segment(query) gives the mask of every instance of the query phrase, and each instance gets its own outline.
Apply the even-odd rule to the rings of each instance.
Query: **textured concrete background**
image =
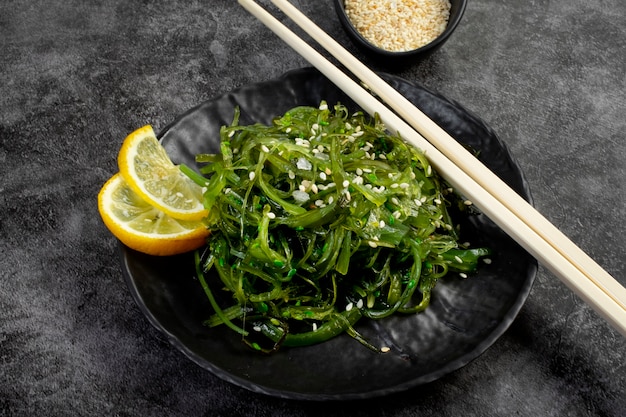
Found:
[[[191,363],[153,329],[135,305],[122,279],[116,244],[99,219],[95,194],[116,168],[116,155],[124,135],[148,122],[159,130],[189,107],[241,85],[272,78],[307,64],[231,0],[2,0],[0,8],[0,415],[31,416],[105,415],[230,416],[529,416],[623,416],[626,409],[626,341],[543,267],[529,298],[514,324],[486,353],[464,368],[432,384],[382,399],[349,403],[303,403],[258,396],[224,382]],[[456,100],[488,122],[507,143],[527,175],[538,209],[625,285],[626,155],[626,3],[622,0],[471,0],[461,25],[443,49],[425,61],[396,73]],[[295,1],[314,20],[353,51],[334,14],[331,0]],[[375,69],[386,69],[374,61],[365,61]]]

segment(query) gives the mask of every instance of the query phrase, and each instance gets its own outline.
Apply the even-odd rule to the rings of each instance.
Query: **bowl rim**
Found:
[[[351,37],[361,46],[374,53],[388,57],[400,58],[413,56],[433,50],[443,44],[450,36],[460,22],[467,6],[468,0],[460,0],[458,12],[449,20],[445,30],[439,36],[429,43],[418,48],[407,51],[392,51],[386,50],[375,45],[365,38],[354,26],[346,14],[344,0],[334,0],[336,11],[343,26]]]

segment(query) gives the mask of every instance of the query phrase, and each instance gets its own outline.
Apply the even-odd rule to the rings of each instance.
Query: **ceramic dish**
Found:
[[[436,38],[427,44],[415,49],[407,51],[396,52],[383,49],[375,45],[363,36],[355,27],[346,13],[345,6],[345,0],[334,0],[336,12],[342,26],[352,41],[362,50],[372,56],[383,59],[386,64],[408,64],[427,57],[440,48],[447,41],[458,26],[464,14],[468,1],[466,0],[450,0],[450,13],[448,22],[444,31]]]
[[[201,324],[211,313],[210,306],[195,276],[193,260],[190,254],[172,257],[150,257],[121,246],[121,255],[126,279],[134,299],[152,324],[166,335],[172,344],[200,366],[229,382],[253,391],[284,398],[315,400],[367,398],[389,394],[433,381],[460,368],[484,352],[511,324],[527,297],[536,273],[537,263],[485,216],[477,215],[461,220],[464,237],[475,245],[487,245],[495,250],[492,264],[482,266],[479,273],[465,280],[453,275],[440,280],[433,293],[431,306],[422,314],[371,321],[361,320],[356,328],[372,341],[392,347],[392,351],[386,354],[373,353],[347,335],[342,335],[325,343],[303,348],[283,349],[272,355],[262,355],[247,348],[236,334],[224,327],[208,329]],[[243,87],[193,108],[164,129],[161,134],[162,142],[175,162],[193,165],[196,153],[216,151],[220,126],[231,123],[234,106],[241,106],[241,123],[261,122],[270,123],[271,119],[298,105],[318,105],[321,100],[333,103],[340,102],[354,108],[354,104],[323,76],[313,69],[301,69],[286,74],[279,79]],[[524,197],[529,199],[528,188],[521,172],[504,145],[489,127],[459,105],[416,85],[393,76],[383,75],[396,88],[461,142],[477,150],[485,163]]]

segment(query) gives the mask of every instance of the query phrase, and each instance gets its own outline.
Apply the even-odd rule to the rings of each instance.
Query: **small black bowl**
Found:
[[[449,19],[445,30],[439,36],[429,43],[419,48],[407,51],[399,51],[397,52],[383,49],[373,44],[362,35],[351,22],[346,13],[344,4],[344,0],[334,0],[336,12],[342,25],[353,42],[361,49],[369,55],[376,57],[383,58],[388,63],[407,63],[416,61],[425,58],[441,47],[448,39],[457,27],[463,15],[469,0],[449,0],[451,5]]]

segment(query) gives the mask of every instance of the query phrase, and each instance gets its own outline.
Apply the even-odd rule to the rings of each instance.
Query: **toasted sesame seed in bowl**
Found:
[[[466,8],[467,0],[335,0],[335,7],[342,25],[354,43],[367,53],[391,59],[393,63],[405,62],[426,57],[443,45],[458,25]]]

